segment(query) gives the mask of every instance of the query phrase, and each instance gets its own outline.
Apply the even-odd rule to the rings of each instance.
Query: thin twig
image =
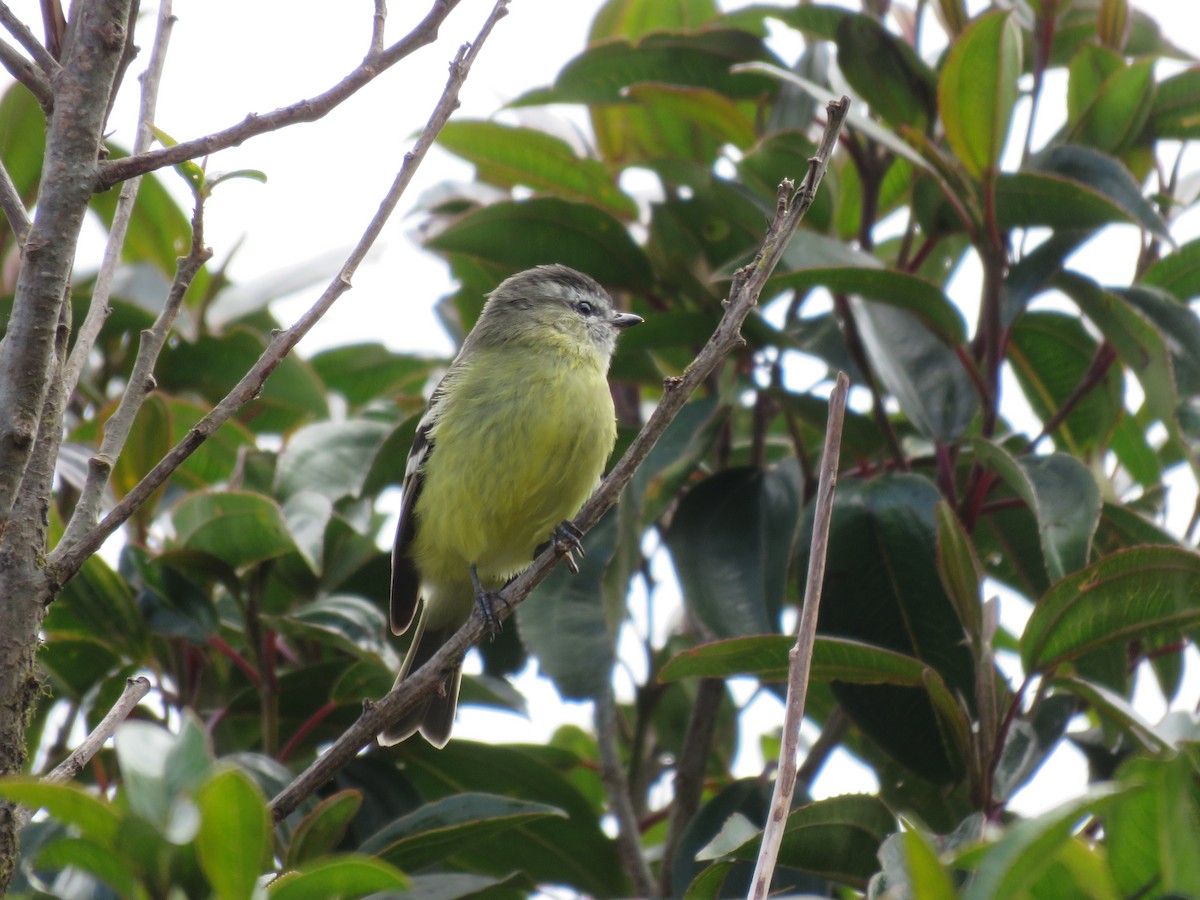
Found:
[[[352,277],[374,243],[441,129],[458,105],[458,94],[477,55],[494,26],[507,12],[508,0],[497,0],[474,43],[461,46],[452,64],[446,87],[426,125],[408,153],[392,185],[360,239],[337,274],[316,302],[289,329],[277,333],[248,372],[222,400],[190,430],[188,434],[93,528],[73,544],[60,543],[50,555],[46,572],[52,584],[64,584],[100,546],[198,447],[243,406],[259,395],[266,380],[292,349],[351,285]]]
[[[610,688],[595,702],[594,717],[600,761],[600,775],[609,806],[617,825],[616,843],[623,867],[633,886],[635,897],[654,897],[654,882],[641,845],[638,823],[630,797],[629,786],[622,764],[617,734],[615,702]]]
[[[807,578],[796,643],[789,655],[789,668],[782,744],[769,815],[764,831],[752,881],[750,897],[759,900],[768,896],[797,778],[797,758],[824,575],[846,400],[849,383],[847,376],[839,371],[830,399],[827,427],[821,463]]]
[[[24,245],[30,226],[30,221],[23,201],[6,167],[0,162],[0,207],[3,211],[15,236],[18,249]]]
[[[13,78],[26,87],[38,101],[43,110],[49,110],[53,104],[53,92],[50,84],[43,72],[27,59],[14,47],[0,40],[0,62]]]
[[[384,52],[385,42],[385,28],[387,13],[385,0],[375,0],[372,24],[372,34],[369,57],[378,56]]]
[[[138,176],[130,179],[123,184],[117,200],[103,259],[97,275],[88,312],[80,328],[65,370],[65,391],[69,397],[73,393],[96,340],[111,310],[108,304],[114,275],[119,264],[141,180]],[[170,33],[175,20],[172,11],[172,0],[161,0],[154,42],[147,68],[141,77],[142,89],[133,153],[140,153],[149,148],[154,138],[152,128]]]
[[[780,186],[776,214],[756,258],[735,274],[725,312],[713,335],[683,375],[665,380],[662,399],[634,442],[575,518],[574,524],[582,534],[593,528],[605,512],[612,507],[642,461],[697,387],[708,377],[734,348],[741,344],[740,327],[752,308],[814,197],[817,188],[827,168],[851,102],[845,97],[829,104],[829,120],[816,156],[810,160],[809,172],[797,191],[789,180]],[[477,607],[465,625],[424,665],[377,702],[367,702],[359,719],[326,751],[272,801],[271,808],[276,822],[289,814],[381,732],[428,697],[459,664],[470,647],[479,642],[490,629]],[[553,546],[537,557],[529,568],[501,590],[492,615],[498,620],[505,619],[554,568],[561,555]]]
[[[434,0],[428,14],[404,37],[379,54],[371,54],[335,86],[315,97],[301,100],[264,114],[249,113],[240,123],[212,134],[145,153],[107,161],[100,165],[97,189],[101,191],[129,178],[238,145],[252,137],[299,123],[319,120],[379,75],[420,48],[436,41],[440,26],[460,0]]]
[[[46,784],[64,783],[74,779],[92,759],[118,727],[130,714],[151,688],[151,682],[143,676],[127,679],[126,688],[109,712],[77,748],[61,763],[40,779]],[[21,806],[16,813],[16,826],[18,831],[24,828],[36,810]]]
[[[139,347],[126,387],[117,408],[104,424],[103,435],[98,452],[89,458],[86,481],[62,539],[63,545],[68,547],[80,540],[87,530],[95,526],[112,470],[123,449],[138,413],[155,386],[153,371],[190,286],[203,265],[213,254],[204,244],[203,218],[204,200],[198,195],[192,221],[192,241],[188,255],[178,261],[177,271],[163,307],[152,327],[142,332]]]
[[[7,3],[0,1],[0,22],[5,28],[31,56],[33,60],[48,78],[54,78],[61,70],[61,66],[48,50],[36,37],[24,22],[15,15]]]

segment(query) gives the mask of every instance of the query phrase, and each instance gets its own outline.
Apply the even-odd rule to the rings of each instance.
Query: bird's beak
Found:
[[[610,321],[611,325],[619,330],[623,330],[634,325],[643,323],[644,319],[636,314],[628,313],[617,313]]]

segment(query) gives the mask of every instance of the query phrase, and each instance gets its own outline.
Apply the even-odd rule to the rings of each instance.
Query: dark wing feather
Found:
[[[403,494],[393,551],[390,596],[390,622],[394,634],[403,634],[412,623],[420,597],[420,579],[414,562],[409,554],[416,532],[417,524],[415,510],[423,483],[423,468],[435,448],[429,433],[436,421],[439,402],[443,393],[444,378],[433,393],[429,405],[418,424],[413,444],[408,456],[402,490]]]

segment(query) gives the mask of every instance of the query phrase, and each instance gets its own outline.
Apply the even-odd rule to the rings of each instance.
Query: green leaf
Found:
[[[342,790],[321,800],[316,807],[302,819],[293,832],[288,846],[285,868],[295,868],[306,862],[331,854],[341,842],[350,824],[362,806],[363,796],[359,790]]]
[[[0,781],[0,797],[19,803],[33,810],[44,809],[59,823],[77,828],[84,837],[104,847],[112,848],[120,835],[123,817],[117,807],[96,797],[81,786],[73,783],[53,784],[29,776],[11,775]]]
[[[993,785],[993,797],[998,802],[1003,802],[1014,795],[1033,775],[1058,747],[1079,706],[1073,698],[1065,694],[1040,698],[1028,716],[1015,717],[1006,735],[1000,755],[994,766]]]
[[[1116,200],[1099,189],[1076,179],[1078,171],[1070,177],[1031,171],[1022,171],[1011,174],[1000,174],[996,181],[996,212],[998,225],[1003,230],[1044,226],[1059,231],[1074,229],[1096,229],[1108,224],[1126,222],[1142,225],[1140,217],[1145,214],[1144,208],[1137,206],[1129,207],[1123,195],[1118,194]],[[1100,182],[1104,190],[1113,190],[1112,185]]]
[[[148,722],[126,721],[116,730],[114,744],[122,778],[122,793],[131,811],[160,831],[166,831],[171,819],[171,800],[166,781],[167,762],[176,740],[165,728]]]
[[[347,651],[357,656],[368,652],[386,659],[387,651],[387,620],[384,610],[374,603],[361,597],[342,594],[330,594],[300,606],[286,615],[285,620],[291,626],[301,624],[310,635],[314,632],[332,637]]]
[[[939,79],[938,103],[950,147],[969,172],[978,178],[995,171],[1006,142],[1018,89],[1017,80],[1021,72],[1021,36],[1016,21],[1009,13],[995,12],[978,17],[953,43]]]
[[[922,900],[954,900],[957,896],[950,874],[940,861],[936,852],[922,833],[910,827],[901,832],[906,869],[913,898],[918,897]]]
[[[1140,134],[1151,113],[1155,87],[1153,76],[1154,60],[1142,60],[1119,69],[1106,78],[1098,92],[1094,93],[1079,118],[1069,128],[1067,138],[1069,142],[1085,144],[1106,152],[1119,153],[1128,148]]]
[[[328,855],[296,871],[286,873],[269,885],[268,894],[273,900],[307,900],[318,897],[335,898],[348,900],[384,892],[407,891],[412,886],[412,880],[401,871],[384,861],[356,855]]]
[[[124,447],[113,468],[109,483],[118,499],[124,497],[172,448],[172,418],[169,405],[162,394],[155,392],[146,397],[134,420]],[[152,520],[159,500],[166,489],[165,485],[156,490],[134,513],[134,520],[145,529]]]
[[[248,492],[226,491],[205,491],[190,495],[178,503],[171,512],[178,542],[186,549],[210,553],[236,569],[271,559],[296,550],[280,507],[268,497]]]
[[[1164,256],[1148,269],[1142,279],[1143,284],[1163,289],[1182,302],[1186,302],[1200,295],[1200,237],[1183,245],[1174,252]]]
[[[537,129],[506,126],[497,122],[459,120],[446,123],[436,141],[450,152],[474,164],[479,180],[507,188],[522,184],[539,193],[570,201],[591,204],[621,218],[632,218],[637,216],[637,204],[619,189],[613,177],[599,160],[578,157],[567,142]]]
[[[963,627],[941,584],[937,570],[935,508],[941,496],[932,483],[920,476],[885,474],[864,482],[841,483],[835,502],[819,623],[819,635],[858,641],[919,659],[943,679],[948,696],[974,697],[974,662],[963,641]],[[966,721],[960,715],[948,716],[953,700],[937,712],[928,692],[940,692],[938,684],[927,682],[924,689],[885,684],[863,685],[836,682],[832,690],[857,726],[890,756],[927,779],[945,784],[961,772],[958,731],[951,721]],[[797,559],[797,571],[804,571],[806,556]],[[807,535],[802,533],[798,546],[807,547]]]
[[[112,847],[83,838],[61,838],[48,844],[36,854],[37,868],[58,871],[70,868],[80,872],[85,872],[107,885],[119,897],[136,897],[140,895],[136,876],[129,861],[113,851]]]
[[[849,83],[877,115],[895,127],[909,126],[923,132],[935,112],[937,89],[937,76],[902,38],[889,32],[882,24],[866,15],[855,15],[842,18],[835,27],[839,67]]]
[[[780,865],[815,873],[862,889],[877,868],[876,851],[885,836],[897,828],[895,816],[877,797],[864,795],[844,795],[810,803],[792,811],[788,816],[778,855]],[[753,860],[757,855],[761,838],[755,838],[735,850],[732,855],[736,859]]]
[[[1180,634],[1200,623],[1200,555],[1177,547],[1146,546],[1115,552],[1055,584],[1037,604],[1021,639],[1021,655],[1026,672],[1047,671],[1061,663],[1113,644],[1123,646],[1131,640],[1159,635]]]
[[[633,38],[655,31],[695,28],[716,17],[718,13],[714,0],[686,0],[676,3],[664,4],[657,0],[608,0],[595,15],[588,38],[588,43],[593,44],[606,38],[619,36]]]
[[[416,811],[389,824],[366,840],[361,849],[403,869],[425,867],[457,853],[463,846],[487,839],[517,826],[548,817],[567,817],[565,812],[549,805],[484,793],[462,792],[452,796],[427,803]]]
[[[1200,138],[1200,68],[1192,68],[1165,79],[1158,83],[1151,112],[1151,128],[1156,138],[1186,140]]]
[[[717,144],[730,144],[742,150],[752,145],[756,138],[754,122],[743,108],[726,96],[706,88],[659,84],[637,84],[627,88],[627,96],[642,106],[651,117],[660,120],[668,116],[685,121],[693,127],[709,133]],[[634,212],[627,215],[636,215],[636,206]]]
[[[716,635],[766,634],[776,631],[801,504],[802,479],[794,459],[766,471],[748,467],[723,470],[693,487],[682,499],[665,536],[689,609]]]
[[[223,900],[238,900],[252,895],[271,846],[271,823],[265,799],[257,784],[239,769],[227,769],[213,776],[197,793],[196,800],[201,816],[200,828],[196,840],[196,850],[200,865],[212,886],[217,897]]]
[[[871,302],[884,304],[911,313],[931,332],[947,345],[955,346],[965,341],[966,327],[961,313],[938,287],[919,277],[890,269],[853,266],[841,266],[778,271],[770,281],[766,293],[788,290],[804,291],[819,286],[836,293],[853,294]]]
[[[1127,289],[1114,292],[1152,324],[1162,336],[1171,360],[1174,379],[1179,397],[1188,397],[1200,394],[1200,320],[1187,304],[1178,301],[1166,291],[1151,287],[1135,285]]]
[[[1159,895],[1194,896],[1200,894],[1200,870],[1194,864],[1194,848],[1200,845],[1200,802],[1193,763],[1183,754],[1164,758],[1130,760],[1119,772],[1121,783],[1139,785],[1138,789],[1123,795],[1112,803],[1105,818],[1105,842],[1111,870],[1123,896],[1132,896],[1152,883]]]
[[[1086,702],[1103,718],[1113,723],[1135,741],[1145,752],[1163,754],[1170,751],[1170,745],[1153,727],[1142,718],[1130,702],[1115,692],[1100,684],[1079,678],[1057,676],[1048,680],[1048,686],[1058,692],[1072,695]]]
[[[585,272],[607,286],[640,290],[647,288],[653,281],[650,263],[620,222],[607,213],[594,207],[552,198],[534,198],[527,201],[496,203],[470,212],[456,220],[428,241],[425,246],[439,252],[461,254],[502,265],[515,271],[541,264],[559,262]],[[512,240],[515,234],[522,235],[520,240]]]
[[[1080,819],[1088,813],[1103,813],[1123,791],[1115,785],[1098,785],[1090,788],[1086,794],[1037,817],[1023,821],[1016,825],[994,846],[988,849],[963,895],[964,900],[991,900],[995,898],[1022,896],[1052,862],[1058,852],[1071,838]]]
[[[916,317],[900,309],[856,300],[853,304],[856,319],[865,345],[879,378],[899,403],[906,416],[923,436],[947,442],[954,442],[967,430],[979,407],[978,395],[956,351],[936,337]]]
[[[1082,185],[1102,196],[1124,211],[1126,218],[1168,243],[1173,242],[1168,226],[1158,211],[1143,194],[1140,187],[1128,170],[1118,159],[1089,147],[1069,145],[1055,145],[1033,159],[1030,165],[1032,171],[1061,177]]]
[[[784,178],[790,178],[797,184],[808,168],[808,161],[815,153],[815,144],[802,132],[785,131],[767,134],[737,162],[739,181],[756,192],[762,201],[773,204],[776,200],[779,186]],[[823,233],[829,229],[833,213],[833,200],[836,194],[834,171],[830,169],[805,216],[806,226]]]
[[[1098,486],[1092,473],[1073,457],[1058,452],[1048,456],[1015,458],[997,444],[977,440],[975,447],[979,460],[998,474],[1025,503],[1035,516],[1047,572],[1052,583],[1082,568],[1089,559],[1092,538],[1099,520],[1101,500]]]
[[[980,587],[982,580],[982,570],[973,543],[948,502],[939,501],[935,510],[937,522],[937,553],[938,573],[943,586],[957,613],[965,631],[975,648],[979,648],[984,635],[982,606],[980,598]]]
[[[342,394],[353,407],[360,407],[376,399],[390,399],[397,394],[418,397],[435,368],[444,364],[443,360],[422,356],[393,353],[382,344],[362,343],[337,346],[315,354],[310,361],[313,369],[324,384]]]
[[[1044,422],[1055,416],[1089,371],[1098,347],[1077,316],[1054,312],[1035,311],[1021,315],[1013,325],[1007,350],[1008,362],[1035,414]],[[1078,401],[1067,417],[1051,435],[1057,447],[1085,460],[1094,451],[1105,446],[1124,413],[1124,385],[1120,368],[1113,365],[1097,385]]]
[[[394,426],[386,422],[367,419],[350,419],[315,423],[299,429],[288,440],[278,459],[275,488],[276,494],[282,501],[302,491],[316,492],[335,502],[346,496],[359,498],[373,460]]]
[[[1169,355],[1163,336],[1138,312],[1088,278],[1074,273],[1063,273],[1054,283],[1075,302],[1081,310],[1100,330],[1117,351],[1123,361],[1136,375],[1145,393],[1147,409],[1172,432],[1177,428],[1177,398]]]

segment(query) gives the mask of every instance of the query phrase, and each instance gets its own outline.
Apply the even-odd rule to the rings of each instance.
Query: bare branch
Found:
[[[258,396],[267,378],[293,348],[351,285],[352,276],[374,243],[441,129],[458,105],[459,92],[481,47],[495,25],[507,12],[508,0],[497,0],[474,43],[462,46],[451,65],[446,87],[425,127],[408,153],[391,187],[359,241],[337,274],[316,302],[289,329],[277,333],[259,358],[243,378],[96,526],[74,543],[61,542],[48,559],[47,574],[54,584],[63,584],[76,573],[83,563],[198,447],[245,404]]]
[[[44,110],[53,106],[53,93],[48,79],[37,67],[12,46],[4,42],[0,42],[0,63],[12,76],[32,93]]]
[[[375,0],[375,9],[373,18],[371,43],[368,58],[380,55],[384,52],[385,40],[385,28],[387,13],[385,0]]]
[[[110,711],[76,749],[60,764],[40,779],[47,784],[64,783],[74,779],[91,760],[120,725],[132,712],[149,691],[152,686],[147,678],[139,676],[127,679],[126,688]],[[15,816],[17,831],[23,829],[35,810],[20,806]]]
[[[603,695],[595,701],[594,717],[600,762],[600,775],[609,806],[617,824],[616,842],[621,862],[634,888],[634,897],[655,897],[655,884],[642,848],[637,818],[630,799],[629,786],[622,764],[617,735],[615,702],[610,685]]]
[[[68,397],[73,393],[96,340],[111,310],[108,304],[114,275],[119,263],[141,180],[139,176],[124,182],[118,197],[101,266],[97,274],[89,309],[80,328],[65,371],[65,387]],[[154,42],[147,68],[141,77],[142,91],[133,152],[137,154],[149,149],[154,137],[152,129],[167,48],[175,19],[172,12],[172,0],[161,0]]]
[[[169,147],[105,162],[101,165],[96,190],[102,191],[128,178],[239,145],[249,138],[297,123],[317,121],[390,67],[436,39],[441,24],[460,0],[434,0],[429,13],[408,35],[378,54],[372,53],[333,88],[313,98],[300,100],[266,114],[249,114],[242,122],[218,132]],[[377,15],[375,29],[381,28]]]
[[[98,453],[89,459],[87,478],[79,500],[63,535],[62,544],[68,547],[77,542],[88,529],[94,527],[98,518],[100,505],[114,465],[121,453],[138,412],[154,387],[153,370],[170,332],[187,292],[199,270],[213,254],[203,243],[203,198],[198,196],[192,222],[192,241],[188,255],[180,260],[166,301],[153,326],[142,332],[140,344],[125,391],[116,410],[104,424],[102,441]]]
[[[742,341],[739,328],[752,308],[814,197],[816,189],[827,168],[851,102],[845,97],[829,104],[829,116],[824,137],[800,188],[794,191],[790,180],[780,186],[776,215],[754,260],[736,273],[722,319],[708,342],[682,376],[666,380],[662,399],[629,449],[574,519],[574,526],[586,534],[617,499],[653,446],[695,390]],[[272,811],[276,821],[286,816],[384,730],[438,688],[446,676],[455,669],[470,648],[489,632],[478,607],[467,621],[427,663],[377,702],[364,704],[364,713],[340,738],[272,801]],[[500,592],[493,614],[499,620],[507,618],[562,558],[553,546],[538,556],[526,570]]]
[[[797,758],[824,576],[849,378],[839,371],[830,400],[825,440],[821,462],[807,577],[796,642],[789,655],[789,668],[782,745],[770,809],[752,879],[750,897],[754,900],[764,900],[768,895],[797,779]]]
[[[75,245],[95,182],[95,169],[102,138],[103,112],[110,96],[125,37],[130,0],[97,0],[81,6],[80,23],[55,86],[57,106],[49,118],[41,185],[35,218],[27,235],[7,333],[0,347],[0,532],[4,529],[29,461],[47,393],[51,360],[60,312],[66,300]]]
[[[6,167],[0,162],[0,207],[3,211],[15,235],[18,248],[23,246],[30,227],[30,221],[22,199]]]
[[[27,25],[14,14],[8,4],[0,1],[0,22],[5,28],[29,54],[48,79],[54,78],[61,70],[61,66],[48,50],[34,35]]]

